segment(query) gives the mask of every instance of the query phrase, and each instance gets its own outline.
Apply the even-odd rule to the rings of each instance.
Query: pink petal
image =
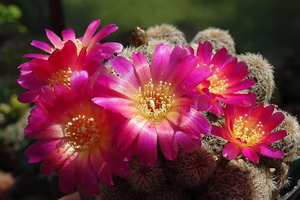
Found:
[[[133,118],[136,113],[138,112],[137,108],[133,105],[133,101],[122,98],[108,98],[96,97],[91,100],[96,104],[103,107],[103,108],[111,110],[112,112],[119,113],[125,117],[131,119],[129,118]]]
[[[211,99],[209,95],[203,94],[194,94],[196,95],[189,96],[194,102],[196,107],[195,109],[199,111],[206,111],[210,110],[211,106],[210,101],[211,103]]]
[[[201,66],[193,70],[193,72],[189,74],[186,78],[180,85],[176,90],[174,93],[185,94],[190,91],[197,86],[203,81],[209,77],[210,75],[211,77],[211,72],[210,68],[205,66]],[[180,66],[179,68],[181,69]]]
[[[123,151],[130,147],[135,140],[137,138],[141,131],[144,127],[147,121],[148,120],[139,120],[135,118],[131,118],[122,128],[121,126],[122,130],[120,133],[118,137],[118,148],[122,150]]]
[[[82,95],[84,94],[87,95],[86,93],[92,89],[90,87],[89,89],[88,80],[89,82],[88,78],[89,78],[87,71],[83,70],[79,71],[74,71],[71,76],[70,83],[71,89],[74,93],[74,94],[78,93]]]
[[[99,19],[97,19],[90,23],[85,32],[83,37],[82,38],[82,43],[84,47],[88,47],[87,46],[93,36],[95,32],[99,26],[101,22]]]
[[[20,75],[17,81],[19,85],[27,89],[32,90],[37,90],[41,88],[42,86],[47,85],[47,82],[44,81],[34,74],[27,74],[25,75]]]
[[[199,139],[195,139],[190,137],[186,134],[180,131],[177,131],[175,136],[177,141],[183,149],[183,150],[187,152],[191,152],[195,150],[197,148],[201,146],[201,140]]]
[[[273,130],[283,121],[285,116],[284,115],[282,112],[277,112],[275,113],[271,116],[269,121],[264,125],[263,130],[267,133],[271,132]]]
[[[95,35],[91,40],[90,42],[93,46],[94,45],[98,42],[104,38],[108,36],[112,33],[116,31],[119,28],[114,24],[110,24],[104,27],[97,33]]]
[[[268,146],[262,145],[258,145],[254,147],[257,152],[265,156],[272,158],[283,158],[284,156],[284,152],[281,151]]]
[[[69,194],[73,192],[75,188],[75,178],[76,174],[77,174],[75,170],[76,168],[76,162],[77,154],[76,154],[67,159],[66,161],[61,168],[59,172],[59,187],[61,191],[66,193]]]
[[[30,146],[25,150],[25,154],[29,159],[28,163],[33,163],[38,162],[42,160],[57,148],[57,146],[61,141],[61,139],[43,139],[45,140],[40,140],[36,142]]]
[[[177,157],[178,151],[178,147],[177,142],[175,137],[175,133],[174,129],[168,120],[164,119],[160,122],[160,123],[156,125],[156,130],[160,146],[165,157],[169,160],[173,160]]]
[[[46,34],[49,40],[54,46],[56,48],[61,49],[63,47],[63,43],[62,41],[53,31],[49,30],[46,29],[45,32],[46,30]]]
[[[49,55],[39,54],[25,54],[27,55],[23,55],[22,57],[27,58],[38,58],[46,60],[49,58]],[[51,51],[50,53],[52,53]]]
[[[171,52],[171,48],[169,45],[159,44],[158,44],[153,55],[153,57],[151,65],[151,69],[152,77],[155,78],[154,83],[158,82],[159,81],[165,81],[165,78],[167,78],[170,71],[169,72],[168,66]]]
[[[226,92],[228,93],[240,91],[251,87],[252,86],[256,83],[254,79],[247,79],[242,81],[241,81],[233,85],[229,85],[231,86],[227,87]]]
[[[113,49],[114,52],[116,53],[120,53],[123,49],[123,45],[119,43],[115,42],[108,42],[100,44],[102,49],[102,47],[107,47]]]
[[[211,126],[210,124],[204,116],[199,112],[193,109],[191,109],[190,112],[182,112],[178,122],[176,123],[175,121],[175,125],[178,125],[182,131],[189,135],[191,137],[195,139],[197,139],[201,136],[199,135],[202,134],[209,135],[211,132]]]
[[[201,59],[199,61],[200,65],[207,64],[207,66],[210,62],[212,57],[212,48],[213,50],[211,43],[207,41],[206,40],[203,44],[201,43],[198,44],[197,52],[197,56]]]
[[[122,57],[118,56],[113,59],[109,60],[109,63],[112,67],[120,76],[122,78],[129,82],[133,85],[136,86],[140,85],[140,81],[137,79],[135,70],[132,64],[126,59]],[[149,79],[148,80],[149,82]]]
[[[222,68],[222,67],[226,60],[228,56],[227,51],[227,49],[223,48],[219,50],[218,50],[214,56],[213,57],[210,63],[211,64],[212,64],[217,68]]]
[[[132,56],[132,60],[133,64],[135,67],[135,73],[137,74],[139,81],[138,83],[141,85],[147,84],[149,81],[151,77],[151,74],[149,65],[147,60],[145,56],[141,53],[134,54],[133,52]]]
[[[37,41],[33,40],[30,44],[35,47],[40,49],[46,52],[51,54],[53,51],[53,46],[52,46],[49,44],[41,41]],[[29,55],[28,53],[26,57],[29,57],[30,53]],[[35,57],[37,56],[32,56]]]
[[[177,45],[172,51],[170,57],[169,65],[168,67],[171,73],[172,73],[172,68],[173,70],[174,66],[178,66],[182,60],[183,60],[187,57],[194,57],[194,53],[192,48],[187,46],[185,46]],[[198,62],[198,57],[197,60]],[[184,66],[183,64],[182,66]]]
[[[96,175],[101,182],[107,185],[113,185],[112,176],[112,172],[109,166],[101,154],[101,151],[99,147],[96,146],[91,149],[90,157],[91,163],[91,164]]]
[[[223,157],[224,157],[229,160],[231,160],[235,158],[237,158],[235,157],[239,154],[240,150],[239,146],[233,143],[228,143],[224,148],[222,153]]]
[[[36,123],[32,123],[27,126],[24,130],[26,136],[33,138],[39,139],[56,138],[60,138],[64,137],[63,132],[64,132],[61,126],[62,125],[50,125],[49,127],[49,122],[45,121],[44,122]]]
[[[267,143],[267,144],[270,143],[277,141],[287,136],[287,131],[285,130],[280,130],[282,131],[273,132],[266,135],[265,136],[262,142]]]
[[[68,30],[64,30],[63,29],[62,34],[63,41],[70,41],[68,40],[74,41],[76,38],[74,30],[70,29],[66,29]]]
[[[256,152],[251,148],[249,147],[240,147],[242,148],[242,152],[244,156],[245,156],[249,159],[254,162],[258,161],[260,159]]]
[[[138,151],[137,153],[141,163],[146,166],[153,166],[153,165],[157,164],[158,159],[157,156],[157,133],[155,129],[155,126],[152,121],[148,121],[141,130],[139,134],[137,143]]]
[[[231,139],[231,136],[229,132],[224,128],[218,126],[212,125],[211,135],[212,134],[216,136],[221,137],[225,139],[229,140],[230,137]]]
[[[222,115],[223,113],[223,108],[219,103],[219,102],[214,101],[216,100],[211,99],[210,104],[211,108],[210,106],[210,110],[213,114],[218,115]]]
[[[190,56],[189,56],[179,61],[178,65],[174,65],[170,67],[171,69],[170,68],[171,71],[166,80],[166,82],[168,82],[172,83],[172,87],[176,88],[177,89],[185,89],[187,83],[186,80],[193,71],[194,70],[196,69],[197,61],[198,63],[198,58]],[[198,78],[198,83],[195,83],[189,88],[190,90],[197,86],[203,80],[199,79]],[[182,70],[182,66],[184,66],[184,70]],[[184,82],[185,85],[180,85]],[[201,78],[201,77],[202,76],[198,77]]]
[[[98,77],[95,83],[94,88],[95,91],[99,91],[99,96],[107,95],[111,95],[114,97],[120,97],[130,99],[134,99],[134,94],[136,94],[138,90],[135,86],[130,83],[132,83],[130,80],[130,82],[122,78],[112,75],[104,75],[106,74],[98,76]],[[112,91],[105,91],[105,93],[101,92],[104,88],[107,88]]]
[[[76,160],[76,171],[78,174],[75,178],[78,186],[83,188],[88,196],[91,197],[96,195],[100,195],[100,190],[97,177],[92,168],[90,161],[89,155],[90,151],[89,149],[85,149],[85,150],[80,151]]]
[[[59,168],[67,159],[69,157],[74,153],[74,149],[70,147],[71,146],[64,144],[67,142],[62,140],[61,141],[58,146],[57,145],[55,150],[48,155],[43,161],[40,168],[41,172],[45,175],[49,175],[53,172],[58,170]]]
[[[20,94],[19,94],[18,98],[17,98],[19,102],[24,103],[30,103],[34,102],[38,99],[40,92],[40,90],[33,90],[31,91],[27,91]]]
[[[130,174],[130,169],[129,165],[125,163],[122,159],[118,159],[115,155],[113,155],[109,152],[108,152],[103,149],[101,149],[101,153],[103,157],[106,161],[108,164],[110,168],[113,173],[120,177],[125,178]]]

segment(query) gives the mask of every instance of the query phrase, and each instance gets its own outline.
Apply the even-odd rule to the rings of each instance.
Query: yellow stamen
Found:
[[[235,138],[239,138],[242,142],[244,142],[248,145],[252,145],[260,141],[260,140],[265,133],[266,132],[262,131],[263,126],[261,122],[262,121],[260,121],[253,126],[252,125],[251,126],[252,122],[256,122],[257,120],[256,118],[248,117],[247,113],[243,116],[239,116],[239,117],[235,119],[233,127],[233,133]]]
[[[218,75],[217,74],[219,72],[219,68],[216,69],[216,74],[213,74],[212,76],[207,79],[210,81],[210,86],[208,88],[210,92],[211,93],[215,94],[219,94],[223,91],[227,91],[226,90],[229,85],[228,82],[227,84],[228,79],[219,79]]]
[[[77,115],[79,116],[72,118],[73,119],[69,122],[68,122],[65,128],[65,132],[64,133],[65,137],[70,139],[68,143],[75,149],[76,149],[80,150],[89,148],[98,143],[101,137],[100,133],[101,129],[97,126],[97,124],[94,120],[94,118],[88,118],[84,115]]]
[[[150,79],[149,83],[145,85],[142,89],[140,86],[138,93],[134,96],[136,97],[137,108],[141,111],[142,115],[152,120],[157,120],[161,118],[162,117],[164,117],[171,108],[173,103],[174,103],[175,94],[169,94],[169,89],[171,85],[171,83],[169,83],[160,81],[158,86],[155,87],[153,83],[152,79]]]
[[[61,83],[67,85],[65,86],[70,86],[70,79],[72,72],[70,68],[68,68],[67,71],[63,70],[61,70],[53,74],[52,75],[48,80],[49,82],[49,86],[52,87],[54,83]]]

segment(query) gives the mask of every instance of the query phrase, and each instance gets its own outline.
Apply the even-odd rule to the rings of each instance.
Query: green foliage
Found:
[[[17,29],[19,32],[24,33],[27,31],[26,27],[19,23],[20,18],[22,17],[22,13],[20,9],[16,6],[12,4],[7,6],[4,5],[0,3],[0,26],[11,26]]]

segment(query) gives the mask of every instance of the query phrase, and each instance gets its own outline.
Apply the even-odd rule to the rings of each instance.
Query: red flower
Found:
[[[252,100],[251,106],[246,107],[234,105],[227,105],[224,109],[225,122],[222,127],[214,126],[213,124],[212,134],[226,139],[230,142],[225,147],[223,151],[223,156],[230,160],[235,158],[240,153],[241,153],[248,158],[253,161],[259,160],[257,153],[273,158],[282,158],[285,154],[281,151],[268,146],[270,143],[284,138],[287,134],[285,130],[274,132],[270,132],[273,130],[283,121],[284,117],[282,112],[274,112],[274,105],[270,105],[265,107],[263,103],[255,107],[256,97],[255,93],[250,93]]]

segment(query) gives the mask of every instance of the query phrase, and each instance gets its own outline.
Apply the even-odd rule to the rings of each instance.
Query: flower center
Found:
[[[208,88],[210,92],[211,93],[216,94],[220,94],[221,92],[226,90],[229,85],[228,82],[227,84],[228,79],[219,79],[218,75],[217,74],[218,72],[219,74],[219,69],[218,67],[215,71],[216,74],[215,74],[214,74],[210,77],[208,79],[210,82],[210,86]]]
[[[100,133],[101,129],[97,126],[97,124],[94,120],[94,118],[88,118],[84,115],[79,115],[76,117],[72,118],[72,121],[68,122],[65,128],[65,132],[64,135],[69,139],[70,139],[68,143],[75,149],[82,150],[82,149],[86,149],[91,147],[98,142],[99,142],[100,138]]]
[[[169,89],[171,85],[171,83],[169,83],[160,81],[158,86],[155,87],[155,86],[152,81],[152,79],[150,79],[149,83],[145,85],[144,84],[143,90],[140,86],[139,91],[136,95],[135,94],[137,104],[137,108],[141,111],[143,115],[150,119],[155,120],[157,120],[165,116],[167,112],[171,109],[171,107],[174,102],[175,94],[170,95],[169,93]]]
[[[70,79],[72,72],[70,68],[68,68],[67,71],[63,70],[58,71],[53,74],[52,75],[48,80],[49,82],[49,86],[52,87],[53,87],[54,83],[61,83],[67,86],[70,86]]]
[[[254,144],[260,141],[260,140],[265,133],[262,129],[263,126],[260,120],[258,123],[256,118],[250,117],[246,114],[244,116],[240,116],[234,120],[233,131],[235,138],[236,138],[240,139],[243,143],[250,144]],[[253,123],[253,122],[257,122],[254,126]]]
[[[80,52],[82,48],[82,41],[79,39],[75,39],[71,41],[75,44],[75,45],[77,49],[77,54],[79,55]],[[51,49],[52,53],[51,51],[52,54],[56,49],[62,49],[60,47],[56,46],[55,46]],[[62,41],[63,44],[67,42],[68,41]]]

